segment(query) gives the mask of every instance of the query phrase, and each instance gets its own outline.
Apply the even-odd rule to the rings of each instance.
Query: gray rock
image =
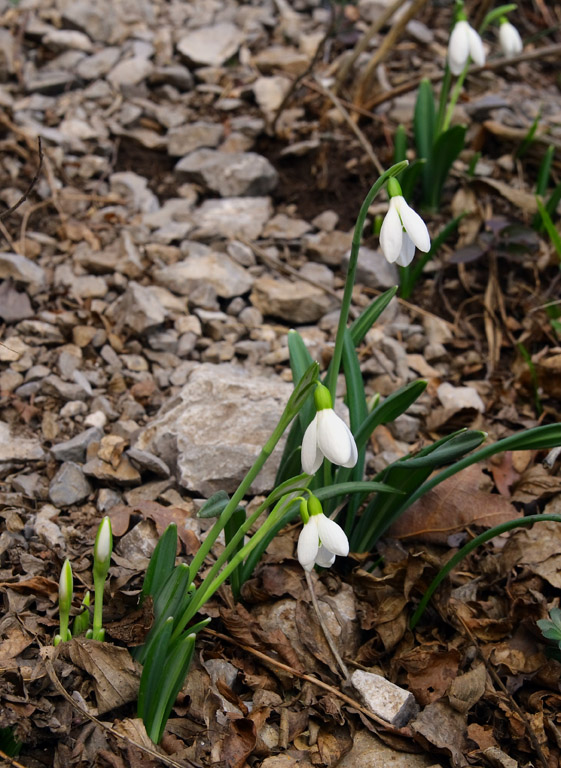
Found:
[[[13,478],[11,482],[13,490],[20,493],[29,498],[44,500],[47,498],[48,491],[46,483],[46,478],[38,472],[33,472],[28,474],[21,474]]]
[[[61,50],[74,49],[83,51],[90,54],[93,49],[92,42],[88,36],[76,30],[65,30],[52,28],[46,33],[42,40],[42,44],[54,50]]]
[[[293,218],[284,214],[280,213],[271,218],[264,230],[263,236],[277,239],[286,240],[298,239],[311,230],[311,225],[304,220]]]
[[[352,241],[352,234],[336,230],[334,231],[322,231],[316,234],[305,236],[304,241],[307,254],[316,259],[328,265],[335,266],[339,266],[345,253],[349,251]]]
[[[381,676],[373,673],[361,670],[355,670],[351,677],[351,682],[368,708],[379,717],[397,727],[403,727],[418,713],[419,708],[412,694]]]
[[[9,280],[0,283],[0,317],[7,323],[15,323],[33,316],[34,312],[28,294],[17,291]]]
[[[59,328],[51,323],[39,320],[24,320],[17,325],[17,329],[26,342],[34,345],[43,344],[54,344],[56,345],[64,343],[64,338]]]
[[[29,72],[25,78],[25,88],[28,93],[58,94],[71,87],[76,80],[76,76],[72,71],[62,70],[42,70],[38,72]],[[48,134],[44,130],[41,134],[56,141],[56,132]]]
[[[152,453],[132,447],[127,451],[127,455],[134,465],[137,465],[141,470],[145,470],[151,472],[159,477],[166,478],[170,476],[170,470],[166,463]]]
[[[99,480],[127,487],[136,485],[140,483],[141,479],[140,473],[135,469],[126,457],[122,457],[119,464],[115,467],[111,464],[103,460],[98,457],[94,457],[84,465],[83,470],[84,474],[94,477]]]
[[[122,503],[122,498],[120,493],[114,489],[106,488],[101,488],[99,491],[96,503],[96,507],[99,512],[105,515],[110,509],[118,504]]]
[[[238,238],[252,240],[257,239],[261,234],[265,225],[272,213],[272,205],[269,197],[234,197],[220,200],[207,200],[197,209],[196,226],[193,236],[201,238],[212,237],[224,237],[230,239]]]
[[[149,77],[149,82],[153,85],[169,84],[179,89],[184,92],[192,89],[194,84],[194,80],[190,71],[185,67],[181,65],[169,65],[171,66],[155,67]]]
[[[159,301],[157,291],[153,286],[145,287],[131,280],[125,292],[107,311],[108,316],[116,321],[117,326],[121,328],[127,328],[140,334],[145,333],[161,325],[166,318],[168,313]]]
[[[221,489],[233,492],[254,461],[275,427],[293,387],[277,377],[265,378],[238,366],[202,364],[195,369],[178,395],[139,436],[134,448],[152,452],[161,458],[168,466],[176,468],[179,482],[187,488],[207,496]],[[276,451],[252,486],[253,493],[259,493],[272,488],[280,453]]]
[[[42,268],[29,259],[21,255],[14,253],[0,253],[0,279],[12,278],[13,280],[25,283],[35,283],[39,285],[43,284],[45,280],[45,274]]]
[[[278,317],[290,323],[312,323],[318,320],[335,306],[335,299],[327,294],[319,288],[304,281],[291,281],[282,279],[276,280],[272,276],[265,275],[255,281],[250,299],[252,304],[264,315]]]
[[[268,160],[262,156],[252,152],[241,152],[229,153],[216,150],[203,148],[190,153],[180,160],[175,167],[176,171],[184,175],[187,179],[204,184],[212,191],[216,192],[223,197],[233,197],[266,195],[274,189],[278,181],[278,174]]]
[[[78,76],[86,80],[93,80],[102,77],[110,71],[115,65],[119,59],[121,54],[121,49],[117,47],[113,47],[109,46],[104,48],[100,51],[84,59],[78,64],[77,71]]]
[[[111,174],[110,181],[111,191],[120,196],[129,198],[134,210],[146,213],[157,211],[159,208],[159,203],[157,198],[148,188],[148,183],[147,179],[131,171],[123,171]]]
[[[41,445],[40,441],[35,438],[28,438],[22,437],[19,433],[17,436],[13,435],[8,424],[4,422],[0,421],[0,462],[21,461],[34,461],[43,459],[45,455]]]
[[[51,447],[50,451],[56,460],[62,462],[82,462],[85,460],[87,447],[93,442],[97,442],[103,437],[103,431],[94,426],[77,435],[69,440],[57,444]]]
[[[363,246],[359,249],[359,254],[356,275],[356,281],[370,288],[383,289],[391,288],[399,283],[399,277],[397,268],[394,264],[390,264],[386,259],[381,251],[368,248]],[[343,257],[343,266],[347,267],[349,262],[350,250]]]
[[[92,491],[92,487],[79,466],[73,462],[65,462],[59,469],[51,481],[49,488],[49,496],[52,502],[58,507],[63,507],[78,503],[86,499]]]
[[[91,39],[104,43],[113,42],[119,39],[124,27],[119,23],[114,4],[108,0],[97,0],[93,3],[88,0],[74,0],[64,5],[63,18],[71,26],[88,34]]]
[[[220,66],[230,58],[235,55],[245,38],[243,31],[230,22],[221,22],[212,25],[199,28],[182,37],[177,44],[178,51],[193,63],[200,65]]]
[[[124,88],[137,85],[149,76],[153,69],[153,64],[144,57],[137,56],[120,62],[109,72],[106,79],[116,88]]]
[[[202,286],[211,286],[217,295],[223,298],[230,298],[247,293],[252,288],[253,278],[249,273],[226,255],[210,252],[200,255],[194,254],[180,262],[168,266],[154,272],[154,280],[158,283],[181,295],[191,295],[194,290]]]
[[[45,394],[61,398],[68,401],[81,400],[85,400],[87,395],[83,387],[78,384],[66,382],[59,377],[53,374],[45,378],[40,384],[41,391]]]
[[[221,123],[211,123],[203,121],[197,121],[192,123],[175,128],[168,132],[168,153],[173,156],[184,156],[202,147],[216,147],[220,143],[224,132]]]

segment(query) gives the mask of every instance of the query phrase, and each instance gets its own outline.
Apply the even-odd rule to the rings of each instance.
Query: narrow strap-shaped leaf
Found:
[[[366,444],[375,428],[380,425],[393,421],[410,407],[419,397],[425,389],[428,381],[420,379],[405,385],[394,392],[387,397],[368,414],[358,428],[355,434],[355,440],[358,447],[362,447]]]
[[[445,242],[456,229],[466,213],[462,213],[450,221],[446,225],[432,241],[430,250],[426,253],[420,255],[411,266],[404,268],[400,266],[401,283],[400,295],[405,299],[409,298],[413,289],[424,269],[426,265],[440,249]]]
[[[371,303],[351,324],[349,328],[353,344],[356,348],[362,342],[367,333],[388,305],[397,292],[397,286],[394,286],[375,298]]]
[[[159,694],[162,680],[162,672],[168,645],[171,638],[173,626],[173,617],[170,617],[159,627],[154,639],[150,652],[145,658],[140,682],[137,706],[138,716],[142,718],[148,731],[150,720],[150,712]]]
[[[427,161],[422,170],[423,199],[430,200],[432,177],[433,146],[435,142],[436,114],[434,99],[431,83],[428,79],[424,79],[420,82],[414,113],[414,135],[418,158]]]
[[[158,542],[150,559],[144,580],[141,594],[143,599],[148,593],[155,599],[174,569],[177,546],[177,527],[175,523],[171,523],[165,530]]]
[[[547,148],[539,168],[538,176],[536,184],[536,194],[542,197],[545,195],[549,182],[552,164],[555,151],[555,147],[550,144]]]
[[[165,664],[160,692],[156,702],[156,706],[150,714],[151,722],[150,729],[146,728],[149,735],[155,743],[159,743],[163,735],[168,718],[177,696],[183,685],[192,660],[195,646],[196,635],[192,633],[182,638],[180,642],[176,644]]]
[[[430,168],[430,195],[427,199],[433,208],[437,208],[439,204],[444,184],[448,176],[452,164],[457,158],[463,149],[465,144],[465,134],[468,127],[460,125],[455,125],[450,128],[439,136],[435,143]]]
[[[246,519],[246,510],[239,506],[227,522],[224,529],[226,544],[228,546]],[[235,601],[239,599],[241,583],[240,578],[240,569],[239,567],[234,570],[230,576],[230,583]],[[243,537],[234,546],[228,561],[230,561],[243,546]],[[182,611],[177,614],[182,615]]]

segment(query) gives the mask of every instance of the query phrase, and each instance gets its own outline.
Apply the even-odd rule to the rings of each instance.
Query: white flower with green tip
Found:
[[[499,32],[499,42],[504,55],[510,58],[517,55],[523,51],[523,43],[520,35],[517,29],[505,17],[501,17]]]
[[[299,562],[306,571],[311,571],[315,565],[323,567],[330,567],[333,563],[336,556],[347,556],[349,552],[349,543],[346,535],[339,525],[324,515],[320,501],[315,497],[311,495],[307,502],[302,501],[300,509],[304,525],[300,534],[297,547],[297,554]]]
[[[448,50],[448,64],[451,72],[456,76],[461,75],[470,58],[479,66],[485,65],[485,53],[482,41],[479,35],[470,25],[465,17],[458,20],[454,27],[450,36]]]
[[[407,203],[402,195],[400,185],[394,177],[388,181],[388,192],[390,196],[389,209],[383,221],[380,233],[380,247],[387,261],[405,267],[409,265],[413,259],[416,247],[423,252],[429,252],[431,245],[430,236],[426,225],[423,220]]]
[[[329,461],[340,466],[352,467],[357,463],[358,453],[354,437],[346,424],[333,410],[331,397],[329,391],[325,386],[318,384],[314,393],[314,397],[317,411],[316,415],[307,428],[303,438],[301,454],[303,472],[310,474],[315,474],[325,458]]]

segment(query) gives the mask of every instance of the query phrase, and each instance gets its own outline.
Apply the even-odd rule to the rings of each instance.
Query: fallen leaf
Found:
[[[241,718],[229,723],[229,732],[224,739],[222,750],[221,759],[228,768],[242,768],[247,758],[253,750],[256,743],[257,735],[255,723],[250,718]]]
[[[73,638],[70,642],[61,644],[62,648],[61,653],[65,656],[69,657],[76,666],[85,671],[92,677],[96,696],[98,714],[101,715],[114,709],[137,699],[141,670],[140,665],[132,659],[127,649],[115,646],[108,643],[78,638]]]
[[[488,484],[488,479],[481,466],[471,465],[458,474],[447,479],[428,492],[412,505],[389,529],[389,536],[400,539],[414,539],[424,542],[446,544],[451,533],[473,525],[490,528],[502,523],[522,516],[509,500],[498,494],[492,494],[479,488]]]
[[[446,702],[438,701],[427,706],[414,721],[410,722],[409,726],[420,742],[422,746],[430,749],[431,746],[438,751],[451,757],[453,766],[460,767],[468,764],[465,757],[466,751],[466,726],[465,717],[454,710]]]
[[[524,565],[531,571],[544,579],[557,588],[561,588],[561,525],[553,521],[536,522],[531,528],[521,528],[511,535],[500,556],[501,573],[508,574],[514,567]]]

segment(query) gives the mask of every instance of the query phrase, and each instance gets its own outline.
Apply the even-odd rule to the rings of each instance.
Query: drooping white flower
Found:
[[[337,555],[342,556],[348,555],[349,549],[349,543],[346,535],[341,527],[323,514],[319,500],[311,495],[307,503],[302,501],[301,508],[301,513],[307,516],[308,504],[310,509],[310,515],[300,534],[297,547],[297,554],[299,562],[306,571],[311,571],[316,564],[322,567],[331,567]]]
[[[303,472],[314,475],[321,465],[324,457],[336,465],[347,467],[352,467],[357,463],[358,453],[354,438],[350,430],[342,419],[336,414],[331,406],[331,398],[328,389],[320,384],[316,389],[315,397],[317,412],[314,418],[307,428],[303,438],[301,454]]]
[[[429,252],[431,244],[430,236],[426,225],[423,220],[407,203],[401,194],[395,194],[390,197],[389,209],[383,221],[380,233],[380,247],[388,262],[397,264],[404,267],[410,265],[415,253],[415,247],[424,252]],[[391,188],[388,183],[388,189],[391,195]],[[394,182],[394,178],[389,181]]]
[[[450,36],[448,51],[448,64],[452,74],[457,76],[462,73],[470,57],[478,66],[483,66],[485,62],[485,53],[482,41],[479,35],[469,24],[466,19],[461,19],[455,25]]]
[[[500,24],[499,33],[499,41],[504,55],[509,58],[517,55],[523,51],[523,45],[521,37],[517,29],[509,22],[505,19],[502,19]]]

